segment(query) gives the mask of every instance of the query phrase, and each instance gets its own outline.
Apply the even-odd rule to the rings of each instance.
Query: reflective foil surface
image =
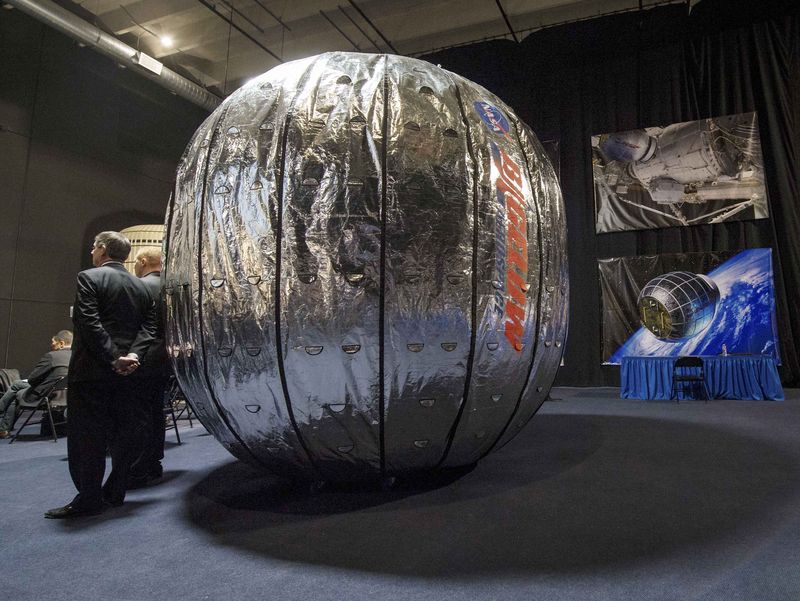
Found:
[[[288,477],[330,480],[352,480],[470,464],[514,437],[545,400],[561,359],[566,332],[568,292],[563,201],[555,173],[534,134],[494,95],[472,82],[423,61],[390,55],[330,53],[277,66],[231,95],[197,131],[181,161],[167,219],[165,283],[168,343],[179,383],[203,424],[237,457]]]

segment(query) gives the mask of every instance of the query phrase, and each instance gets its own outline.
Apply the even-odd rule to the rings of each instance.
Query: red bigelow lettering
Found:
[[[524,196],[521,190],[521,175],[519,167],[504,151],[500,150],[501,161],[498,167],[500,175],[496,182],[497,189],[503,192],[506,202],[508,223],[507,266],[506,280],[509,297],[506,303],[505,335],[517,352],[523,349],[524,320],[525,316],[527,279],[527,223]]]

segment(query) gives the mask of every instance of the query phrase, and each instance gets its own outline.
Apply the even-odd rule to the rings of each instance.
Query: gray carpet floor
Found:
[[[163,482],[130,493],[125,505],[99,516],[68,521],[44,520],[43,511],[66,502],[74,495],[66,464],[66,442],[24,437],[12,446],[0,441],[0,547],[3,569],[0,599],[102,600],[197,599],[363,600],[390,599],[437,601],[451,599],[800,601],[800,390],[787,390],[786,402],[713,401],[672,403],[619,400],[618,389],[559,388],[517,438],[467,472],[402,483],[387,492],[363,486],[329,486],[316,493],[274,479],[234,460],[202,427],[182,427],[182,446],[169,431]]]

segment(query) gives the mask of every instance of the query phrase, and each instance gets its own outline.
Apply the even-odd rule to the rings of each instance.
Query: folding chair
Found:
[[[183,404],[180,408],[175,418],[180,420],[185,413],[189,422],[190,428],[193,428],[193,424],[192,417],[193,412],[188,402],[185,398],[180,397],[178,400],[179,404],[182,400]]]
[[[706,403],[710,397],[705,383],[703,358],[695,356],[684,356],[678,358],[674,363],[672,377],[672,393],[675,397],[676,401],[679,402],[681,393],[685,392],[687,384],[693,389],[699,383],[705,399]]]
[[[177,443],[182,445],[181,441],[172,399],[169,388],[164,393],[164,407],[165,425],[165,429],[174,429],[176,435]],[[171,424],[169,423],[171,418]]]
[[[36,411],[42,411],[43,415],[39,421],[33,424],[41,424],[45,419],[44,414],[46,414],[49,421],[53,442],[57,442],[56,426],[66,424],[66,418],[56,422],[53,415],[54,406],[66,406],[67,375],[62,375],[45,389],[29,394],[30,398],[23,400],[18,400],[18,413],[14,421],[16,423],[22,416],[25,411],[29,412],[28,416],[20,427],[10,439],[9,444],[13,443],[22,431],[29,423]]]
[[[189,421],[190,428],[193,428],[192,414],[192,410],[183,393],[174,375],[170,377],[167,387],[167,394],[169,398],[169,403],[174,415],[174,420],[181,419],[184,413]],[[174,412],[177,407],[177,413]]]

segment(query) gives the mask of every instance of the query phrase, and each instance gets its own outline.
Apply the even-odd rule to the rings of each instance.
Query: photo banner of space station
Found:
[[[624,356],[743,355],[768,355],[780,360],[775,311],[775,299],[771,249],[760,248],[741,251],[675,254],[612,258],[598,260],[602,308],[601,332],[603,364],[619,364]]]
[[[760,219],[768,217],[768,204],[757,115],[751,112],[649,128],[591,136],[592,158],[597,233],[719,223],[734,220]]]

